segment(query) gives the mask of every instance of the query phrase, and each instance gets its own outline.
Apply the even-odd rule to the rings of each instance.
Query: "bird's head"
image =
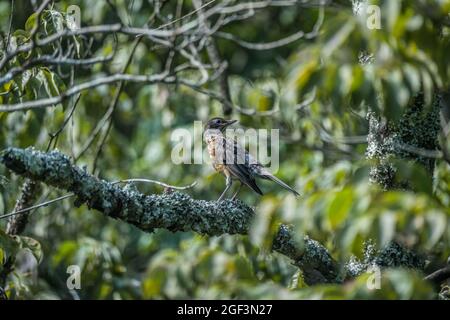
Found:
[[[205,131],[210,129],[215,130],[219,130],[223,132],[228,126],[238,121],[236,120],[226,120],[224,119],[219,117],[215,117],[215,118],[210,119],[206,124],[204,129]]]

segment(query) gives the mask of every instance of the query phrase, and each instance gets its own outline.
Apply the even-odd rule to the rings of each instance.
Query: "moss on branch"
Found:
[[[0,160],[6,167],[18,174],[35,181],[39,181],[51,186],[74,193],[77,198],[76,205],[86,204],[90,208],[95,209],[110,217],[122,220],[148,232],[152,232],[155,228],[163,228],[174,232],[179,231],[193,231],[201,234],[213,236],[224,234],[247,234],[255,214],[252,208],[240,201],[225,200],[221,202],[198,200],[192,199],[189,195],[178,192],[171,192],[158,195],[145,195],[139,192],[135,188],[128,186],[122,188],[109,182],[97,178],[79,167],[72,165],[68,157],[57,151],[45,153],[30,148],[26,149],[9,148],[2,152]],[[273,242],[273,249],[291,258],[296,266],[302,269],[306,284],[337,282],[338,266],[326,249],[320,243],[306,237],[300,246],[294,239],[288,227],[282,225]]]

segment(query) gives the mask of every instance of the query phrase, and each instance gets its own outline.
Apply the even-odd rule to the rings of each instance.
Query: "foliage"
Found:
[[[426,107],[430,106],[437,91],[448,91],[450,74],[449,1],[374,1],[381,9],[381,29],[367,29],[366,16],[355,14],[350,1],[335,1],[335,5],[322,9],[313,5],[264,8],[247,19],[229,24],[220,30],[253,43],[269,42],[284,38],[300,30],[311,31],[323,12],[319,35],[269,50],[251,50],[223,37],[214,38],[223,60],[228,62],[228,74],[234,114],[244,128],[280,128],[280,168],[276,175],[297,189],[302,196],[298,199],[271,184],[262,182],[265,195],[261,197],[243,189],[240,199],[255,208],[257,215],[249,236],[206,237],[190,232],[174,233],[159,229],[148,235],[122,222],[109,219],[85,206],[77,207],[70,198],[32,212],[24,235],[10,236],[5,233],[6,221],[0,220],[0,271],[10,256],[27,256],[17,258],[14,271],[7,276],[5,289],[9,298],[102,299],[164,298],[385,299],[437,299],[439,291],[422,277],[441,267],[450,255],[450,164],[438,156],[432,176],[419,164],[401,158],[395,159],[400,179],[406,179],[412,188],[388,190],[370,182],[368,173],[376,160],[367,158],[368,111],[396,123],[410,106],[411,101],[419,92],[424,94]],[[0,112],[0,148],[33,146],[41,150],[57,148],[100,177],[112,181],[139,177],[158,180],[174,185],[187,185],[197,180],[195,188],[184,191],[199,199],[215,200],[223,190],[224,180],[207,165],[175,165],[170,160],[173,143],[170,133],[179,128],[192,129],[193,121],[222,115],[222,104],[217,99],[182,84],[156,84],[127,82],[122,89],[109,126],[101,126],[99,136],[83,151],[96,127],[109,108],[119,86],[111,84],[82,91],[78,102],[76,94],[50,107],[18,112]],[[125,66],[135,38],[118,32],[90,37],[78,35],[18,55],[6,64],[8,69],[21,66],[29,60],[51,54],[60,46],[73,48],[73,59],[111,57],[105,62],[81,66],[38,64],[0,84],[0,105],[9,105],[59,96],[78,83],[119,72]],[[372,240],[377,251],[393,241],[398,241],[419,254],[427,262],[424,271],[392,266],[381,271],[381,290],[371,290],[366,286],[371,274],[365,272],[344,283],[308,286],[302,280],[301,272],[284,256],[270,251],[272,239],[280,223],[290,224],[300,240],[304,233],[323,244],[338,262],[364,261],[364,246]],[[45,37],[72,28],[65,19],[67,6],[75,3],[81,7],[82,26],[118,23],[142,27],[154,10],[157,1],[63,1],[55,2],[43,11],[39,21],[32,8],[16,1],[10,45],[28,44],[38,23],[40,36]],[[162,71],[169,51],[144,38],[137,47],[126,73],[148,75]],[[12,212],[23,180],[0,167],[0,215]],[[82,289],[70,291],[66,286],[68,265],[80,265]],[[0,22],[3,35],[0,56],[5,54],[5,35],[8,29],[10,5],[4,0],[0,4]],[[176,10],[177,1],[169,1],[150,24],[155,28],[166,23],[164,19]],[[42,194],[37,195],[37,203],[63,195],[60,191],[43,186]],[[137,188],[144,193],[162,193],[162,187],[140,183]],[[443,96],[444,120],[449,121],[450,98]],[[440,139],[439,150],[450,149],[448,134]],[[182,15],[196,10],[192,2],[184,1]],[[217,82],[207,82],[201,89],[219,91]],[[187,80],[197,79],[193,70],[184,74]],[[0,79],[6,74],[0,68]]]

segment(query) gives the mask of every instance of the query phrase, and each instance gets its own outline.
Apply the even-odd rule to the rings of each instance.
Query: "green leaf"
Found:
[[[15,238],[7,234],[2,230],[0,228],[0,248],[4,251],[4,255],[7,256],[15,256],[20,249],[20,245],[15,239]]]
[[[43,256],[43,252],[41,246],[41,244],[36,240],[32,238],[24,236],[15,236],[16,240],[20,243],[21,248],[30,250],[30,251],[36,259],[39,264],[42,260]]]
[[[63,31],[65,23],[65,20],[61,13],[55,10],[47,10],[43,12],[43,24],[47,34],[52,34],[57,33]]]
[[[0,187],[3,187],[7,185],[9,181],[5,176],[1,175],[0,176]]]
[[[432,211],[427,213],[426,217],[425,217],[430,230],[430,234],[427,240],[426,246],[431,249],[438,243],[446,230],[449,226],[449,221],[447,217],[444,213],[436,211]]]
[[[396,218],[394,213],[392,212],[385,212],[380,216],[379,221],[379,239],[380,247],[384,246],[394,238],[396,226]]]
[[[46,80],[45,85],[46,85],[46,89],[49,94],[49,96],[56,96],[60,93],[57,85],[55,79],[55,74],[52,72],[47,68],[43,68],[41,69]]]
[[[394,121],[399,120],[402,114],[402,108],[408,104],[409,98],[409,92],[403,84],[402,75],[397,69],[389,74],[389,77],[385,80],[383,80],[383,90],[385,101],[385,116]]]
[[[403,76],[406,81],[406,83],[405,83],[408,87],[411,93],[411,95],[413,95],[419,91],[421,86],[421,78],[420,71],[417,70],[417,68],[410,64],[405,64],[402,68]]]
[[[267,199],[260,205],[259,212],[254,221],[249,232],[251,241],[256,245],[262,247],[268,248],[271,244],[271,238],[270,238],[272,226],[274,222],[274,218],[275,210],[277,207],[277,203],[272,199]]]
[[[383,11],[381,12],[385,13],[387,29],[391,32],[393,32],[398,19],[401,7],[401,1],[384,1],[385,5],[383,7]]]
[[[347,217],[351,209],[353,201],[353,192],[351,188],[347,188],[339,192],[335,195],[328,208],[327,215],[328,220],[333,230],[337,228]]]
[[[36,12],[29,16],[29,17],[26,21],[25,25],[25,29],[26,31],[30,31],[34,28],[36,27],[37,23],[37,16],[38,16]]]
[[[424,100],[425,106],[430,107],[433,100],[434,90],[433,80],[431,76],[427,71],[423,70],[422,73],[422,87],[424,95]]]
[[[234,262],[235,262],[236,271],[237,275],[240,280],[255,280],[255,278],[254,271],[250,262],[246,257],[245,257],[240,256],[236,257]]]
[[[324,59],[328,59],[334,52],[336,50],[345,42],[350,35],[354,29],[356,25],[354,20],[350,19],[347,23],[344,24],[324,46],[322,50],[323,57]]]

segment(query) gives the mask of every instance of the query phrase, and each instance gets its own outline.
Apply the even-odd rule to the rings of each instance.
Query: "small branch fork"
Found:
[[[121,21],[113,24],[88,26],[77,29],[65,28],[53,34],[42,37],[36,36],[40,28],[40,20],[43,12],[52,1],[46,0],[36,10],[36,24],[30,32],[30,40],[12,49],[10,45],[11,29],[6,39],[7,45],[0,60],[0,86],[12,80],[26,71],[37,66],[59,67],[65,65],[76,67],[107,63],[113,59],[116,50],[107,56],[91,56],[89,49],[84,57],[78,56],[75,43],[77,39],[83,39],[90,48],[95,35],[114,35],[119,34],[146,39],[155,45],[155,49],[165,49],[170,52],[168,61],[164,65],[164,69],[149,75],[134,75],[123,72],[108,75],[104,75],[76,84],[58,95],[31,101],[0,104],[0,112],[16,112],[53,106],[72,96],[93,88],[114,83],[133,82],[151,84],[159,83],[166,84],[181,84],[206,95],[208,93],[201,88],[208,82],[218,80],[219,96],[223,106],[224,115],[232,114],[233,109],[227,75],[227,63],[221,58],[214,41],[216,37],[231,40],[247,49],[256,50],[267,50],[290,44],[303,38],[309,39],[317,35],[323,19],[323,10],[321,10],[318,21],[311,32],[299,31],[285,38],[274,42],[253,44],[219,30],[231,23],[250,18],[258,11],[266,8],[275,7],[299,6],[303,8],[317,6],[314,1],[265,1],[233,3],[229,1],[194,1],[195,9],[180,17],[182,3],[177,9],[177,16],[172,21],[160,15],[161,7],[156,7],[151,20],[158,16],[164,23],[154,29],[148,24],[141,28],[128,26]],[[29,57],[34,50],[52,45],[55,54],[29,58],[19,65],[8,63],[23,53],[28,53]],[[190,74],[183,78],[184,73],[192,70],[197,71],[197,79]],[[206,52],[210,63],[202,61],[202,52]],[[180,61],[179,65],[174,66],[173,61]],[[66,41],[64,46],[62,41]]]
[[[13,172],[35,182],[41,182],[49,186],[71,193],[65,197],[76,196],[75,206],[84,204],[110,217],[133,225],[146,232],[151,232],[159,227],[173,232],[180,231],[192,231],[200,234],[214,236],[225,234],[248,234],[255,214],[254,210],[240,201],[225,200],[220,202],[200,200],[196,200],[185,194],[171,189],[186,189],[194,186],[174,187],[154,180],[138,179],[110,182],[98,178],[71,163],[68,157],[58,151],[42,152],[31,149],[8,148],[0,154],[0,162]],[[344,267],[335,261],[324,246],[306,236],[299,242],[289,227],[281,224],[272,242],[272,249],[292,259],[294,265],[301,269],[305,282],[310,285],[321,283],[338,283],[350,276]],[[161,194],[144,195],[130,185],[120,188],[117,184],[133,181],[157,183],[172,191]],[[392,250],[396,251],[394,256],[398,258],[395,264],[402,265],[407,261],[407,265],[411,267],[409,260],[412,253],[399,245],[388,247],[390,254],[380,253],[380,257],[388,256],[392,264]],[[448,268],[425,278],[435,282],[448,276]],[[385,266],[384,262],[379,258],[380,266]]]
[[[150,232],[157,228],[163,228],[173,232],[180,231],[193,231],[205,235],[216,236],[224,234],[247,234],[255,214],[252,208],[239,201],[224,200],[223,202],[196,200],[185,194],[175,191],[167,192],[160,195],[145,195],[139,192],[129,185],[124,188],[119,188],[118,183],[132,181],[157,182],[152,180],[142,179],[135,179],[123,181],[109,182],[101,180],[82,169],[72,164],[67,156],[55,151],[45,153],[30,149],[9,148],[0,155],[0,162],[12,171],[33,181],[39,182],[71,193],[63,197],[76,196],[75,206],[85,204],[90,208],[95,209],[112,218],[121,220],[134,225],[143,231]],[[281,226],[273,241],[273,249],[291,258],[295,264],[302,269],[305,280],[309,284],[334,282],[338,281],[339,268],[325,247],[305,236],[303,245],[299,245],[294,239],[291,230],[286,226]],[[170,189],[180,188],[156,182]],[[194,185],[180,187],[186,189]],[[45,204],[56,201],[56,199]]]

